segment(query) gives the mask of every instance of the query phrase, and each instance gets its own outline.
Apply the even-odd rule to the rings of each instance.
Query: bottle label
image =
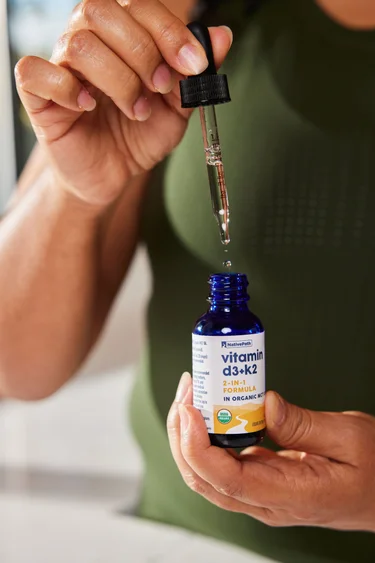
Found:
[[[264,410],[265,392],[265,361],[264,332],[260,333],[236,336],[206,336],[193,334],[193,376],[194,406],[202,412],[209,433],[218,434],[240,434],[253,433],[265,428],[265,414]]]

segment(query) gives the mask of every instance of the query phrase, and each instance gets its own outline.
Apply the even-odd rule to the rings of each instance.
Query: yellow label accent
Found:
[[[241,406],[215,405],[214,410],[214,433],[217,434],[253,433],[263,429],[266,427],[265,416],[265,409],[264,405],[250,404]]]

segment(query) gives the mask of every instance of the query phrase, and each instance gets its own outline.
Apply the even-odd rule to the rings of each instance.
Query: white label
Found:
[[[193,334],[193,374],[194,406],[202,412],[209,433],[218,434],[243,434],[257,432],[265,427],[264,403],[265,397],[265,361],[264,332],[260,333],[236,336],[206,336]]]

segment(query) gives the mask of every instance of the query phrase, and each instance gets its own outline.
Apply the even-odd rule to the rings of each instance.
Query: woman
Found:
[[[139,513],[145,517],[168,522],[239,544],[284,562],[373,562],[375,555],[375,425],[373,397],[374,270],[374,154],[373,56],[375,49],[375,10],[370,0],[341,3],[334,0],[267,0],[254,11],[254,3],[215,2],[203,16],[208,22],[230,23],[237,38],[224,64],[230,80],[233,103],[218,110],[232,210],[232,259],[237,270],[249,273],[253,308],[267,327],[268,384],[295,403],[317,411],[303,410],[270,393],[265,407],[270,436],[284,450],[279,455],[260,448],[238,456],[209,447],[199,413],[191,407],[191,381],[184,375],[168,420],[172,458],[164,425],[179,376],[191,363],[190,334],[193,322],[203,309],[208,273],[221,267],[223,254],[211,212],[197,114],[193,115],[185,135],[190,113],[180,109],[177,79],[201,72],[208,63],[200,46],[177,17],[186,22],[194,5],[190,1],[124,0],[85,0],[74,12],[63,37],[58,41],[50,62],[31,57],[23,58],[16,67],[17,87],[40,143],[21,179],[19,189],[0,231],[0,289],[3,300],[0,316],[0,391],[6,395],[31,400],[52,394],[74,374],[98,336],[140,239],[146,242],[153,269],[154,287],[148,315],[148,343],[132,402],[133,427],[144,452],[147,470]],[[218,66],[224,61],[233,38],[229,29],[214,26],[210,31]],[[179,144],[169,161],[164,158]],[[195,492],[185,486],[179,472]]]

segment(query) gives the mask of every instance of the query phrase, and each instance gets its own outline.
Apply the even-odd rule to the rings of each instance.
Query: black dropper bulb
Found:
[[[201,74],[194,76],[190,76],[184,80],[180,81],[180,86],[182,105],[183,108],[193,108],[201,106],[214,105],[230,102],[230,97],[227,76],[223,74],[217,74],[211,40],[208,28],[204,25],[198,22],[191,22],[187,27],[201,44],[205,50],[209,65]]]
[[[187,25],[188,28],[193,34],[203,47],[206,53],[209,64],[208,68],[203,72],[200,76],[208,74],[217,74],[214,58],[213,49],[209,32],[208,28],[202,24],[198,22],[193,22]]]

